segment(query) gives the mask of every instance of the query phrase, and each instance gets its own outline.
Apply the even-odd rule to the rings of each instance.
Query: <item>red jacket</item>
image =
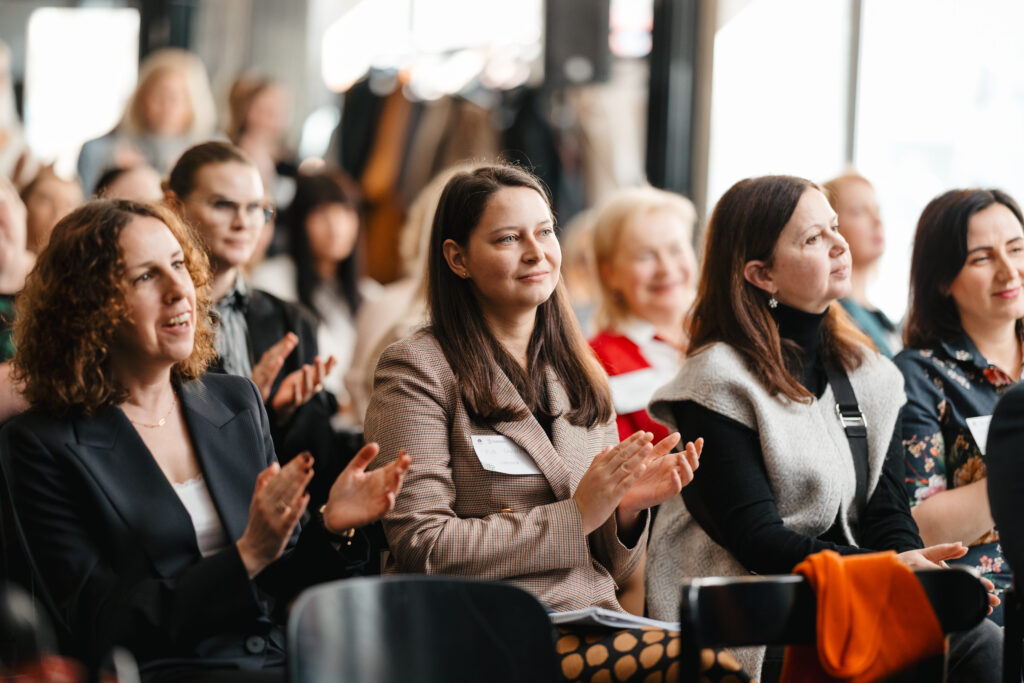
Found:
[[[680,364],[670,367],[668,362],[661,362],[657,368],[644,356],[635,338],[639,338],[642,344],[648,330],[644,327],[640,327],[630,336],[606,330],[593,337],[589,342],[597,357],[609,376],[613,402],[617,415],[617,422],[620,440],[639,430],[653,432],[656,442],[669,434],[668,429],[651,418],[645,407],[657,388],[671,380]],[[669,347],[651,334],[649,338],[654,343]]]

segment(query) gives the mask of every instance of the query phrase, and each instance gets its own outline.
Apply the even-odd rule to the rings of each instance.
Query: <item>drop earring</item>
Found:
[[[779,304],[778,300],[774,296],[774,294],[770,294],[768,301],[768,306],[772,309],[776,309]]]

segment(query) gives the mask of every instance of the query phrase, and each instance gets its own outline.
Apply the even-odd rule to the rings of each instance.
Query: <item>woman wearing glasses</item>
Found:
[[[249,286],[239,270],[251,259],[260,233],[273,216],[257,167],[239,148],[224,142],[207,142],[188,149],[177,162],[167,181],[165,201],[194,228],[206,248],[212,273],[211,293],[219,323],[215,338],[219,369],[230,374],[251,377],[260,390],[268,410],[279,457],[286,461],[300,451],[311,450],[321,463],[334,449],[328,420],[337,407],[333,397],[323,391],[322,381],[334,364],[334,357],[318,357],[316,317],[307,310]],[[314,486],[314,499],[318,499],[319,487]]]

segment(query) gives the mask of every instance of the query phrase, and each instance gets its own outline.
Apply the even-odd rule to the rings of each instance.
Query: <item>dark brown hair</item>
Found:
[[[219,141],[209,141],[191,147],[184,152],[175,164],[166,182],[166,189],[172,190],[177,196],[179,200],[183,200],[189,196],[195,188],[197,175],[200,169],[208,165],[234,162],[256,167],[252,161],[243,150],[232,144]]]
[[[428,299],[430,314],[430,328],[458,379],[467,409],[475,421],[492,422],[524,419],[528,415],[508,405],[499,405],[493,390],[496,371],[505,372],[531,411],[548,411],[541,398],[545,395],[545,368],[552,368],[563,384],[572,407],[566,418],[574,425],[591,427],[609,420],[613,414],[609,388],[603,372],[592,355],[568,303],[563,283],[559,282],[553,294],[538,307],[532,336],[527,349],[527,370],[523,369],[498,342],[488,328],[469,281],[455,276],[443,255],[443,244],[448,238],[465,247],[492,196],[504,188],[522,187],[534,190],[550,205],[550,201],[540,181],[526,171],[508,165],[489,165],[455,175],[450,179],[442,192],[432,226],[428,272]]]
[[[1024,224],[1021,210],[1016,202],[1005,192],[995,189],[961,189],[948,191],[930,201],[920,216],[914,239],[910,277],[910,302],[904,333],[905,345],[909,348],[926,348],[954,339],[963,333],[959,312],[949,290],[952,283],[963,267],[967,258],[967,237],[970,218],[976,213],[994,204],[1000,204],[1008,208],[1020,223]]]
[[[289,232],[289,251],[296,268],[296,282],[299,301],[316,312],[322,318],[324,312],[318,310],[314,303],[314,291],[321,280],[314,265],[315,261],[307,230],[307,222],[311,214],[318,209],[331,204],[339,204],[354,212],[359,222],[356,229],[361,231],[360,198],[358,184],[340,168],[327,167],[308,173],[298,173],[295,194],[286,216]],[[337,263],[334,274],[334,283],[324,283],[336,288],[338,293],[347,303],[350,311],[354,316],[362,302],[358,287],[359,273],[359,242],[358,235],[350,255]]]
[[[14,377],[24,383],[24,396],[33,407],[61,416],[78,410],[88,415],[103,406],[121,402],[128,396],[113,374],[109,361],[118,330],[129,318],[122,281],[125,267],[118,242],[122,229],[138,217],[153,217],[165,224],[182,247],[185,264],[196,287],[197,327],[192,355],[174,366],[173,377],[192,380],[202,374],[215,356],[214,338],[208,312],[210,304],[208,259],[187,226],[171,210],[159,205],[122,200],[92,200],[59,221],[16,303]]]
[[[745,358],[749,369],[772,395],[781,394],[794,401],[809,401],[813,396],[794,375],[799,365],[799,351],[791,342],[781,340],[777,324],[769,311],[767,294],[744,278],[744,267],[750,260],[761,260],[771,267],[777,241],[804,193],[819,187],[808,180],[790,176],[766,176],[742,180],[731,187],[720,199],[713,212],[705,237],[705,249],[699,285],[690,327],[691,353],[716,342],[728,343]],[[840,364],[848,370],[858,367],[868,340],[854,328],[840,306],[832,304],[825,318],[822,329],[822,346],[826,359]]]

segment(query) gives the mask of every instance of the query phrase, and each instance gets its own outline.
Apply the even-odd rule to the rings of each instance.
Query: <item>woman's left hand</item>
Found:
[[[271,401],[279,424],[286,424],[294,414],[296,410],[310,400],[319,392],[323,390],[323,381],[337,363],[336,358],[332,355],[325,361],[318,356],[314,358],[314,363],[305,365],[286,376],[282,381]]]
[[[698,438],[696,442],[688,442],[682,452],[673,453],[669,452],[682,440],[678,433],[673,433],[656,444],[647,464],[646,470],[624,495],[617,509],[620,525],[636,518],[643,510],[659,504],[680,493],[682,487],[690,483],[699,464],[699,458],[703,445],[703,438]]]
[[[364,446],[353,458],[331,487],[323,515],[324,528],[330,533],[339,534],[348,529],[362,526],[377,520],[393,508],[396,497],[400,491],[403,478],[412,463],[411,457],[402,449],[395,461],[379,469],[367,473],[366,469],[379,451],[379,447],[375,442]]]

